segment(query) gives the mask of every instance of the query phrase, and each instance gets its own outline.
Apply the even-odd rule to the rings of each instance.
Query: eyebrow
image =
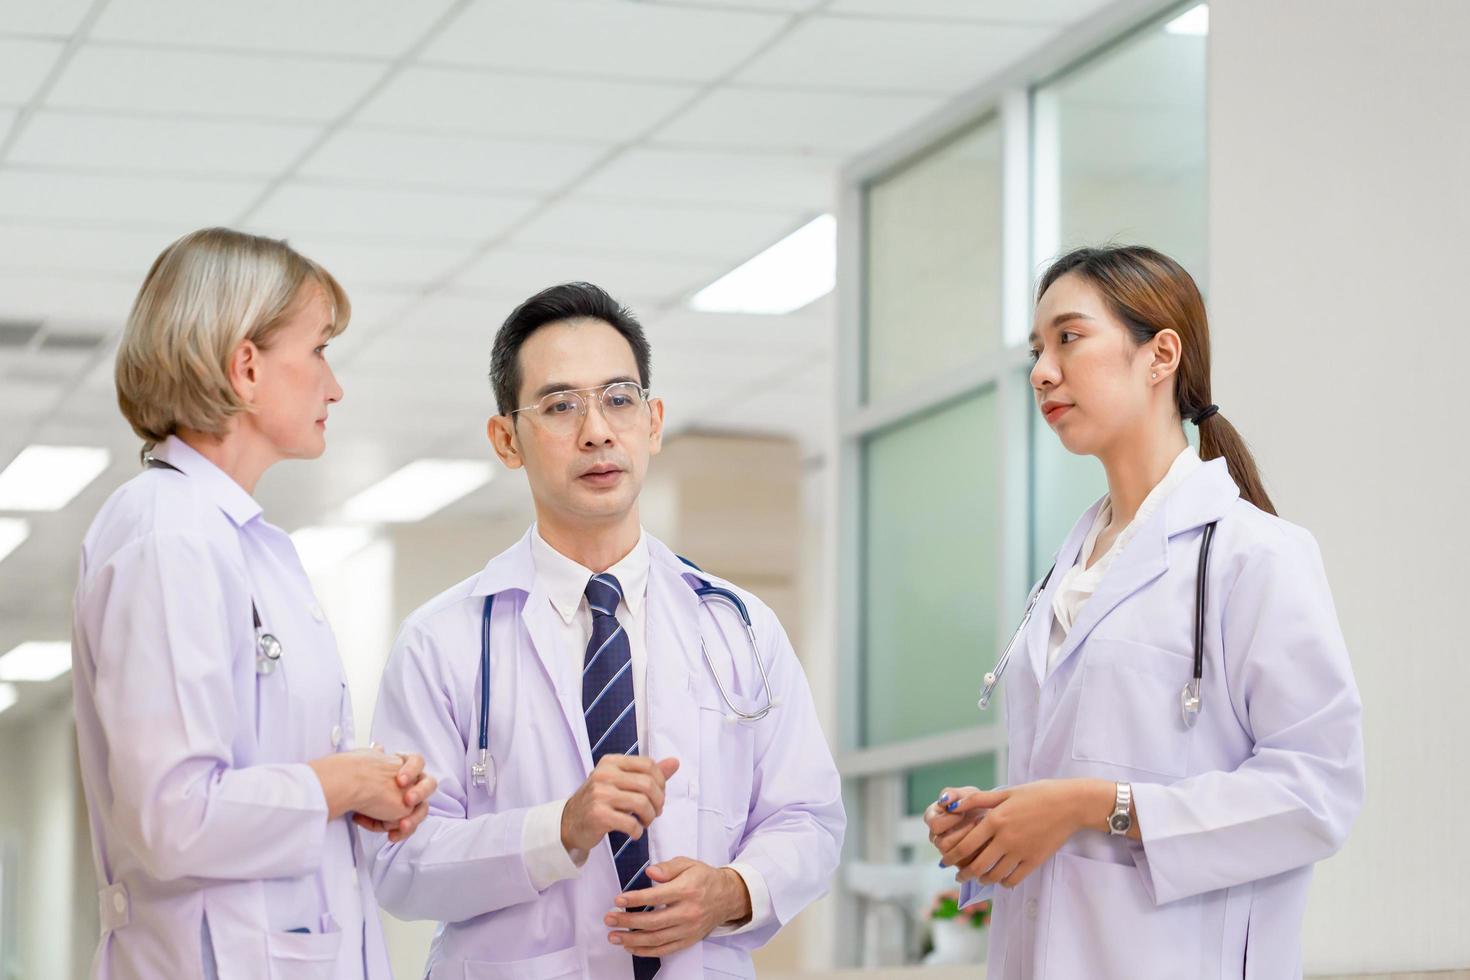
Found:
[[[589,388],[600,388],[619,383],[639,383],[638,379],[627,376],[617,376],[599,383],[581,388],[568,382],[552,381],[538,388],[532,395],[532,402],[538,401],[550,394],[568,391],[585,390]]]
[[[1054,329],[1064,323],[1075,319],[1094,320],[1094,318],[1086,314],[1074,311],[1057,314],[1052,320],[1050,326]],[[1029,343],[1034,344],[1038,341],[1039,337],[1038,333],[1033,330],[1027,339]]]

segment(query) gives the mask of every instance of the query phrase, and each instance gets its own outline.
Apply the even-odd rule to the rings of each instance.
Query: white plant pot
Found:
[[[934,948],[924,959],[924,964],[952,965],[977,964],[985,962],[988,946],[988,927],[978,928],[971,926],[967,920],[957,919],[931,920],[930,925]]]

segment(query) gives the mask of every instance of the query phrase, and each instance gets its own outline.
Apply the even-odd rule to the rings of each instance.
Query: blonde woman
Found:
[[[389,978],[380,924],[353,823],[402,839],[419,826],[436,785],[418,756],[354,750],[349,697],[337,649],[288,535],[265,521],[251,494],[262,474],[280,459],[313,459],[323,452],[328,411],[343,395],[324,354],[329,341],[346,327],[351,309],[342,289],[328,272],[279,241],[210,228],[184,237],[162,252],[141,288],[117,353],[116,382],[121,412],[144,443],[144,470],[109,497],[84,539],[75,602],[74,681],[79,751],[98,875],[102,933],[91,974],[100,978]]]

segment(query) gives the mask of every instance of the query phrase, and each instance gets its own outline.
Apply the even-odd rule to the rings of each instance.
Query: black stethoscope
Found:
[[[252,597],[251,603],[253,626],[256,637],[255,669],[258,675],[269,675],[275,670],[283,654],[283,647],[277,637],[265,630],[255,602]],[[153,468],[167,469],[183,474],[182,470],[170,463],[154,456],[149,452],[145,451],[142,456],[144,465]]]
[[[767,670],[758,646],[752,621],[745,603],[731,590],[717,586],[696,575],[694,591],[702,605],[713,599],[731,606],[738,614],[761,677],[765,704],[754,711],[746,712],[735,705],[720,679],[701,636],[701,652],[722,699],[732,714],[732,720],[752,722],[765,718],[777,705],[771,694]],[[489,752],[490,658],[490,633],[494,594],[486,595],[482,608],[480,674],[480,708],[478,732],[478,760],[471,765],[471,784],[492,791],[496,781],[495,762]],[[681,561],[697,572],[702,570],[680,555]]]
[[[1201,542],[1197,573],[1194,635],[1193,671],[1191,680],[1185,685],[1180,696],[1181,715],[1185,725],[1192,728],[1198,720],[1202,705],[1200,695],[1203,667],[1204,628],[1208,567],[1213,538],[1218,521],[1205,525]],[[986,673],[977,706],[982,710],[988,709],[993,692],[1007,667],[1014,648],[1026,630],[1036,605],[1055,571],[1055,564],[1029,596],[1022,619],[992,671]]]

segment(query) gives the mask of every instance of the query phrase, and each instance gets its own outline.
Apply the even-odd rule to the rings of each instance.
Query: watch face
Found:
[[[1111,817],[1110,824],[1113,830],[1120,833],[1125,832],[1130,828],[1131,822],[1127,814],[1116,814]]]

